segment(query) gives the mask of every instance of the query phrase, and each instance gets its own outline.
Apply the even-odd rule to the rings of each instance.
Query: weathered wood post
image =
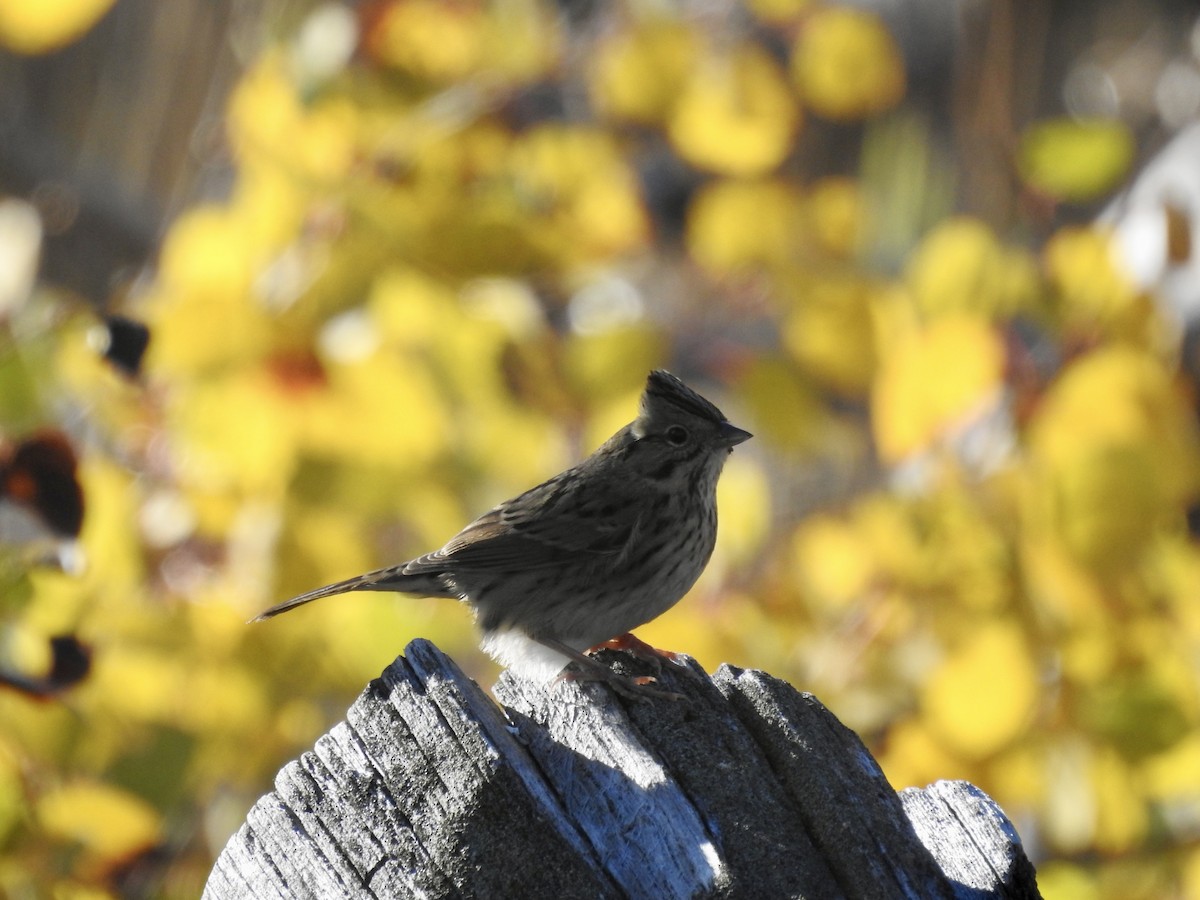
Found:
[[[432,644],[416,640],[351,706],[346,719],[278,774],[274,791],[259,800],[221,854],[210,876],[204,898],[376,897],[587,898],[1036,898],[1036,878],[1012,824],[988,797],[969,784],[951,781],[895,793],[862,743],[815,699],[762,672],[722,666],[711,678],[696,665],[664,667],[659,681],[684,700],[627,701],[598,684],[534,685],[503,674],[495,690],[499,706]],[[619,653],[608,660],[622,670],[645,674],[645,664]]]

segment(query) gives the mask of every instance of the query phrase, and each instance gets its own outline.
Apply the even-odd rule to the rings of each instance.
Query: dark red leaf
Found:
[[[63,535],[75,537],[80,533],[84,511],[83,492],[77,478],[77,463],[74,451],[63,434],[56,431],[44,431],[22,440],[0,464],[0,494],[35,511],[52,530]]]

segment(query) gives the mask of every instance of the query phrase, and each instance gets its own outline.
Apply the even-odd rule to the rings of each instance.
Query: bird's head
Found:
[[[639,415],[629,428],[632,441],[629,459],[651,480],[664,481],[687,477],[698,471],[711,471],[714,479],[733,447],[751,437],[750,433],[731,424],[716,406],[690,388],[673,375],[663,370],[655,370],[650,373],[641,401]]]

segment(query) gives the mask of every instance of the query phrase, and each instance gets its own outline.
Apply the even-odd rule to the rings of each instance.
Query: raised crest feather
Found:
[[[658,369],[651,372],[647,380],[644,396],[643,412],[646,406],[656,401],[666,402],[697,416],[716,422],[725,421],[725,416],[715,405],[697,393],[672,374],[664,370]]]

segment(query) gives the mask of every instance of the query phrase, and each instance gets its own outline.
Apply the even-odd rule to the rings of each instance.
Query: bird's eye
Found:
[[[689,433],[684,427],[677,425],[672,425],[666,432],[666,438],[668,442],[674,446],[681,446],[689,439]]]

